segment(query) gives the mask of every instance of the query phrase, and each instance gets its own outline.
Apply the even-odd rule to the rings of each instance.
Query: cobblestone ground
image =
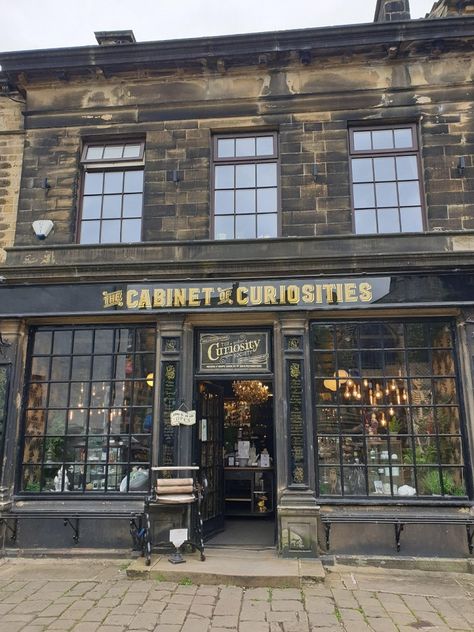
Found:
[[[474,575],[340,568],[328,574],[325,583],[305,585],[302,589],[241,588],[224,586],[191,585],[185,579],[180,583],[152,580],[127,580],[124,565],[113,561],[22,560],[0,562],[0,632],[41,632],[47,630],[71,630],[75,632],[123,632],[127,631],[178,632],[341,632],[411,632],[415,630],[474,631]]]

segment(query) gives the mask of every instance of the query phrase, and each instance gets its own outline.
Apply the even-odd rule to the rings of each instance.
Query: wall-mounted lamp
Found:
[[[32,225],[36,238],[41,241],[46,239],[51,232],[54,226],[53,222],[50,220],[38,220],[34,222],[33,221]]]
[[[316,181],[318,177],[319,173],[318,169],[318,165],[317,164],[313,164],[312,167],[312,172],[313,180]]]
[[[465,169],[466,165],[466,161],[464,156],[460,156],[458,161],[457,168],[457,172],[460,177],[462,177],[464,174]]]
[[[300,50],[299,53],[300,62],[304,65],[308,65],[311,63],[312,55],[310,50]]]
[[[49,183],[47,178],[44,178],[44,181],[42,187],[45,191],[45,193],[46,195],[49,191],[51,187],[51,184]]]
[[[172,173],[172,181],[177,184],[178,183],[180,182],[181,178],[180,179],[180,174],[178,170],[173,170]]]

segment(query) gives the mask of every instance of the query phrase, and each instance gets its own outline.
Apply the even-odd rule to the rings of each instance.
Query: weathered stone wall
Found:
[[[21,112],[21,105],[5,97],[0,99],[0,265],[5,259],[5,247],[13,245],[15,232],[20,184],[23,149],[23,122]]]
[[[438,0],[433,6],[427,17],[434,18],[440,18],[463,15],[474,15],[474,2],[471,0]]]
[[[208,239],[210,235],[210,207],[211,141],[213,133],[265,129],[278,130],[280,143],[282,236],[321,236],[353,233],[349,178],[348,127],[368,121],[375,124],[405,121],[419,123],[422,164],[427,207],[427,226],[430,231],[474,229],[474,205],[472,201],[474,133],[472,115],[472,61],[468,55],[435,51],[423,56],[401,51],[391,59],[343,58],[320,60],[303,67],[300,63],[270,64],[246,69],[176,73],[161,77],[157,75],[104,77],[29,86],[28,131],[16,245],[32,245],[31,221],[46,217],[55,221],[55,230],[48,238],[48,245],[74,242],[78,209],[81,142],[96,135],[117,136],[135,134],[146,138],[144,238],[148,241]],[[466,170],[461,178],[456,168],[460,155],[465,157]],[[172,182],[172,170],[180,171],[180,183]],[[52,186],[48,193],[42,188],[45,176]],[[313,179],[313,163],[318,165],[318,178]]]

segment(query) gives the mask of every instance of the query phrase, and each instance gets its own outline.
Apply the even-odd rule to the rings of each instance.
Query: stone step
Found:
[[[299,588],[304,581],[321,582],[325,577],[325,572],[321,561],[317,559],[285,559],[278,556],[274,550],[254,551],[224,548],[206,549],[206,560],[201,563],[198,553],[184,555],[184,564],[172,564],[168,561],[169,555],[153,555],[150,566],[146,566],[144,558],[139,558],[131,563],[126,572],[129,578],[151,579],[178,582],[189,582],[194,584],[230,585],[248,587]]]

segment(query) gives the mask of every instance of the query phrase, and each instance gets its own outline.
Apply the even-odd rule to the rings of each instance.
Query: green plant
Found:
[[[184,586],[189,586],[193,585],[193,581],[189,578],[187,577],[183,577],[183,578],[179,580],[179,585]]]
[[[417,465],[432,464],[437,462],[437,454],[436,447],[432,445],[424,445],[426,446],[417,445],[415,449],[415,459]],[[403,464],[414,464],[413,451],[411,447],[408,448],[404,448],[403,453]]]
[[[389,432],[392,434],[397,434],[400,432],[401,426],[400,422],[394,414],[389,421],[388,426]]]
[[[437,470],[431,470],[425,474],[422,479],[422,487],[428,493],[435,495],[442,495],[444,490],[444,495],[451,496],[461,496],[465,495],[465,490],[463,486],[457,485],[453,478],[449,473],[443,472],[442,475],[443,488],[441,485],[441,481],[439,471]]]

